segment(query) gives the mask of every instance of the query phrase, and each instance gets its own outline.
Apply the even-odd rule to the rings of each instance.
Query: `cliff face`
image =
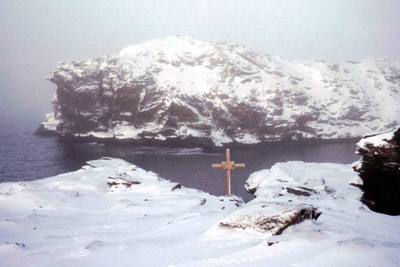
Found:
[[[172,140],[188,140],[205,142],[219,146],[230,143],[253,144],[265,141],[292,140],[315,138],[325,139],[355,137],[371,131],[379,131],[400,123],[400,60],[366,60],[359,62],[332,63],[290,60],[249,51],[239,45],[203,41],[189,37],[170,36],[164,39],[158,39],[125,48],[116,55],[87,60],[60,63],[57,69],[51,72],[47,78],[58,86],[54,102],[54,114],[49,114],[49,120],[41,125],[41,132],[55,131],[58,135],[85,138],[90,137],[139,142],[145,141],[166,143]]]
[[[357,145],[357,153],[362,156],[361,160],[353,164],[354,169],[359,175],[363,182],[362,188],[364,192],[362,199],[372,210],[393,215],[400,215],[400,128],[396,131],[379,134],[366,135]]]

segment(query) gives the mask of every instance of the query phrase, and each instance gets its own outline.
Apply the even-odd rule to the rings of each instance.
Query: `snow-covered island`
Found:
[[[161,144],[165,145],[198,146],[213,148],[217,146],[237,144],[249,145],[281,140],[330,139],[360,137],[369,132],[386,130],[400,123],[400,61],[396,59],[368,59],[357,62],[352,61],[332,62],[294,60],[253,52],[239,45],[210,41],[205,41],[186,36],[170,36],[166,38],[152,40],[122,49],[118,54],[87,60],[63,62],[47,78],[58,86],[54,100],[54,113],[48,114],[48,120],[42,124],[37,133],[42,134],[54,134],[80,141],[127,142],[148,145]]]
[[[0,184],[0,266],[229,266],[397,266],[400,261],[400,216],[391,216],[373,212],[359,200],[363,191],[347,183],[356,174],[350,165],[323,163],[288,162],[275,164],[271,169],[253,173],[247,181],[246,188],[258,197],[245,204],[235,197],[218,197],[193,189],[185,188],[119,159],[104,158],[99,160],[91,161],[77,171],[31,182],[9,182]],[[302,222],[282,228],[281,222],[294,217],[300,213],[304,213]]]

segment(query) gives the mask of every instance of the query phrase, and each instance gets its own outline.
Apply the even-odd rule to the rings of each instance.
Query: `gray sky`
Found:
[[[242,44],[251,49],[265,53],[289,58],[327,60],[356,59],[380,57],[400,58],[400,0],[268,0],[264,1],[240,0],[189,0],[165,1],[145,0],[141,1],[125,0],[106,1],[102,0],[35,0],[0,0],[0,115],[7,116],[14,114],[42,118],[44,113],[52,110],[51,100],[56,87],[42,78],[55,67],[59,61],[97,57],[107,54],[114,54],[126,46],[148,40],[173,34],[190,35],[204,39],[225,41]]]

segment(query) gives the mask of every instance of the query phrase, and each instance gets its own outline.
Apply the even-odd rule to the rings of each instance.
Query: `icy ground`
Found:
[[[0,184],[0,266],[228,266],[393,266],[397,266],[400,261],[400,216],[390,216],[372,212],[358,200],[361,195],[360,189],[348,185],[348,181],[355,175],[350,165],[296,162],[278,163],[269,170],[262,170],[251,175],[246,186],[257,195],[256,199],[242,206],[237,198],[217,197],[197,190],[181,187],[122,160],[106,158],[90,162],[80,170],[33,182],[5,183]],[[244,230],[220,226],[220,221],[236,221],[242,214],[249,218],[275,214],[300,206],[315,206],[322,214],[317,221],[308,220],[288,228],[280,235],[259,231],[253,227]]]

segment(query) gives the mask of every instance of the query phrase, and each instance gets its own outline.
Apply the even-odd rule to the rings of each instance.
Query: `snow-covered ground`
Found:
[[[400,216],[390,216],[371,212],[358,200],[362,193],[358,188],[350,186],[347,182],[355,175],[350,165],[295,162],[278,163],[269,170],[264,170],[254,173],[248,180],[247,187],[256,191],[257,199],[242,205],[237,198],[217,197],[197,190],[180,187],[175,183],[162,179],[156,174],[139,168],[122,160],[106,158],[90,162],[80,170],[33,182],[5,183],[0,184],[0,266],[225,266],[229,265],[258,266],[397,266],[400,261]],[[233,222],[239,218],[256,218],[273,215],[307,206],[313,206],[323,213],[316,221],[310,220],[291,226],[278,235],[252,227],[244,230],[221,226],[219,222]]]

